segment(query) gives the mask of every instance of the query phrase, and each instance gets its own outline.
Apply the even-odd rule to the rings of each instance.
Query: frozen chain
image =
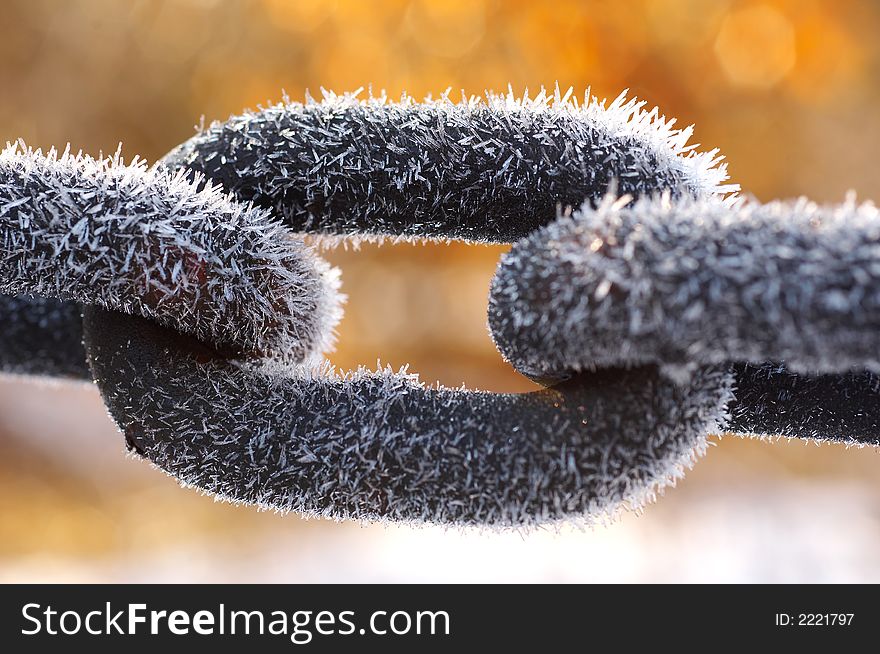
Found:
[[[576,102],[557,91],[553,94],[416,101],[326,93],[321,101],[282,104],[212,125],[173,151],[156,167],[9,146],[0,156],[0,291],[11,295],[1,301],[0,367],[8,372],[94,379],[130,448],[187,484],[229,500],[338,518],[520,526],[570,518],[589,519],[645,503],[692,464],[712,431],[839,440],[858,445],[878,444],[877,360],[880,308],[880,218],[871,204],[822,208],[804,201],[763,205],[736,200],[717,152],[699,153],[687,144],[689,133],[634,100]],[[424,386],[413,375],[387,370],[338,373],[322,360],[342,311],[336,274],[297,234],[306,232],[334,238],[459,239],[475,242],[515,242],[500,264],[490,291],[489,322],[497,347],[514,368],[549,386],[540,392],[513,395]]]

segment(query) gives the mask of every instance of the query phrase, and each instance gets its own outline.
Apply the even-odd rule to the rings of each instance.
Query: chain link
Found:
[[[580,105],[559,92],[530,99],[499,96],[418,102],[326,94],[320,102],[286,103],[211,125],[154,166],[8,147],[0,157],[0,291],[13,295],[0,302],[0,366],[6,372],[94,379],[129,448],[187,484],[229,500],[335,518],[520,526],[571,518],[588,520],[646,503],[694,462],[713,430],[837,440],[860,445],[880,443],[876,343],[880,318],[877,210],[852,203],[826,209],[803,202],[761,206],[736,199],[716,152],[696,154],[669,121],[622,96],[609,105],[587,98]],[[305,232],[332,238],[432,238],[515,243],[500,264],[490,290],[489,325],[498,350],[517,370],[547,385],[544,391],[515,395],[423,386],[414,376],[389,370],[338,373],[321,361],[342,311],[336,275],[298,235]]]

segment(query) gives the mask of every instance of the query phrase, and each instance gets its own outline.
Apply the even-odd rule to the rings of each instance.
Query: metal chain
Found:
[[[0,156],[0,291],[13,295],[0,303],[0,367],[8,372],[94,379],[129,448],[182,481],[227,500],[338,518],[520,526],[571,518],[589,519],[645,503],[693,463],[713,430],[880,445],[876,334],[880,333],[880,217],[871,205],[824,208],[805,202],[760,205],[736,199],[716,152],[697,154],[670,121],[621,96],[609,105],[587,97],[581,105],[557,91],[551,96],[389,101],[328,94],[320,101],[288,102],[213,125],[174,150],[156,167],[9,147]],[[305,232],[328,238],[428,238],[515,242],[500,264],[490,290],[489,323],[498,350],[517,370],[547,385],[544,391],[515,395],[423,386],[413,376],[388,370],[338,373],[321,361],[341,313],[336,274],[296,235]]]

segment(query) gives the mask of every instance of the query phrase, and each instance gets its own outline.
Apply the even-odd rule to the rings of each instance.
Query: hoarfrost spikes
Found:
[[[717,152],[697,153],[687,144],[691,129],[679,130],[655,109],[648,113],[643,102],[626,98],[626,91],[609,104],[587,95],[579,105],[570,93],[542,91],[535,97],[488,93],[482,98],[471,96],[454,103],[447,94],[418,103],[407,95],[394,103],[383,95],[359,99],[358,93],[338,95],[322,89],[322,101],[287,102],[215,123],[167,155],[166,164],[201,172],[238,196],[275,210],[294,230],[336,235],[452,238],[477,241],[514,242],[554,218],[557,205],[578,207],[586,200],[599,201],[614,180],[620,193],[642,195],[668,189],[675,197],[723,195],[738,191],[738,185],[726,184],[727,172]]]

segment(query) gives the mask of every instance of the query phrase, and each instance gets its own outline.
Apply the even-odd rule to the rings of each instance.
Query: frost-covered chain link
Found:
[[[93,377],[130,448],[183,482],[228,500],[333,517],[464,524],[527,525],[568,518],[590,519],[643,503],[676,478],[704,451],[711,430],[835,439],[855,444],[878,444],[877,350],[880,321],[880,218],[870,205],[823,208],[804,202],[761,206],[734,199],[716,152],[698,154],[671,122],[622,96],[609,105],[587,98],[580,105],[558,91],[553,95],[398,101],[326,93],[322,101],[288,102],[213,125],[174,150],[155,168],[9,147],[0,157],[0,290],[15,296],[4,299],[0,365],[9,372]],[[304,232],[335,238],[431,238],[514,243],[492,282],[488,320],[498,349],[515,368],[549,386],[540,392],[513,395],[424,386],[412,375],[387,370],[338,373],[321,360],[342,310],[335,272],[295,235]],[[84,321],[71,301],[84,304]]]
[[[118,156],[100,161],[80,154],[33,152],[21,144],[13,144],[0,153],[0,292],[75,301],[142,316],[194,336],[245,360],[303,361],[328,345],[337,319],[336,278],[325,262],[264,211],[232,200],[217,187],[198,188],[183,175],[160,168],[149,169],[137,160],[126,167]],[[67,320],[67,313],[52,317],[49,302],[37,301],[34,309],[43,320]],[[6,319],[16,331],[15,316],[34,317],[16,310]],[[23,300],[11,299],[9,309]]]

